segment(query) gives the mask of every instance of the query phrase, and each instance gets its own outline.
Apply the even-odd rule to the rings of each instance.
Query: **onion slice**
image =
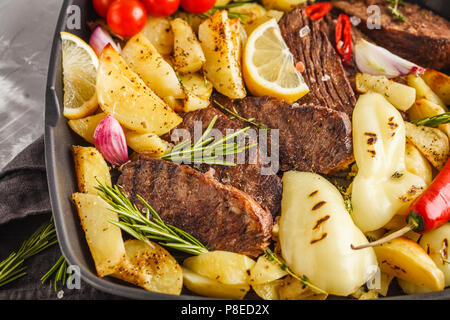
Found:
[[[115,42],[109,33],[106,32],[101,26],[97,26],[94,30],[90,38],[89,43],[97,55],[98,56],[100,56],[103,49],[109,44],[111,44],[115,50],[119,53],[121,52],[121,49],[119,45],[115,43]]]
[[[355,61],[360,72],[374,75],[385,76],[388,78],[392,78],[413,73],[420,74],[425,72],[425,69],[392,53],[384,48],[371,43],[361,38],[354,47]]]
[[[94,134],[94,143],[96,147],[106,160],[114,166],[121,166],[129,161],[127,144],[125,135],[123,129],[120,124],[112,115],[107,115],[98,125]]]

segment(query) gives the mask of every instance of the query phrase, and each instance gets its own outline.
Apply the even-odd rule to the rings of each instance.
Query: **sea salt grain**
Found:
[[[327,75],[322,76],[321,80],[323,81],[327,81],[330,80],[330,76],[326,74]]]
[[[310,33],[310,29],[309,26],[305,26],[299,30],[299,34],[301,38],[302,38],[309,34]]]
[[[299,103],[296,102],[292,104],[292,108],[298,108],[300,106]]]

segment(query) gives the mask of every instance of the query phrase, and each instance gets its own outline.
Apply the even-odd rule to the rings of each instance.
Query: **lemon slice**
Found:
[[[97,110],[98,106],[96,91],[96,82],[98,63],[98,59],[94,51],[88,44],[78,37],[72,34],[65,32],[61,32],[62,46],[62,59],[63,71],[64,93],[64,116],[73,120],[85,117],[93,113]]]
[[[271,19],[258,27],[253,31],[248,39],[245,49],[243,61],[243,73],[244,79],[249,90],[253,95],[258,96],[266,95],[283,99],[291,103],[295,102],[309,92],[308,87],[299,71],[294,67],[294,59],[282,37],[279,27],[275,19]]]

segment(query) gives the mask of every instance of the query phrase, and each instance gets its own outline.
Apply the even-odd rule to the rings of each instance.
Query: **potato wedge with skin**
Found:
[[[306,286],[301,283],[296,279],[290,276],[286,276],[288,277],[284,278],[278,288],[279,299],[282,300],[324,300],[327,298],[327,294],[317,293],[313,292],[310,287]]]
[[[356,76],[356,88],[358,92],[363,93],[370,91],[376,92],[383,95],[393,106],[402,111],[406,111],[411,108],[413,104],[416,99],[416,93],[415,89],[409,86],[399,83],[393,81],[383,76],[376,76],[365,74],[358,73]]]
[[[249,283],[249,273],[251,269],[255,264],[255,261],[245,255],[224,251],[211,251],[200,255],[191,257],[184,260],[183,265],[186,268],[200,275],[224,284],[233,285],[240,284],[240,285]]]
[[[236,45],[240,40],[236,39],[237,35],[232,30],[228,16],[227,11],[223,10],[215,13],[201,24],[199,28],[199,38],[206,60],[204,67],[204,73],[207,78],[213,85],[216,90],[230,98],[235,99],[246,97],[246,92],[242,76],[240,59],[238,59],[240,47]]]
[[[160,98],[164,98],[170,96],[180,99],[184,97],[183,90],[179,81],[177,75],[171,65],[167,63],[150,41],[142,34],[137,34],[129,40],[123,49],[121,55],[125,61],[131,68],[145,82],[147,86],[155,92]]]
[[[127,144],[131,149],[141,154],[145,154],[153,156],[158,157],[162,156],[167,151],[169,147],[169,143],[163,140],[158,136],[152,133],[140,133],[132,131],[129,131],[125,133]]]
[[[438,268],[444,273],[445,279],[445,286],[450,286],[450,222],[436,229],[426,233],[421,237],[419,244],[427,253],[433,260]]]
[[[200,70],[203,66],[206,60],[201,46],[197,38],[189,24],[184,20],[180,18],[177,18],[171,21],[171,25],[174,35],[174,66],[178,73],[194,73]]]
[[[413,241],[404,237],[401,237],[388,242],[374,248],[381,271],[399,278],[417,285],[422,286],[434,291],[438,291],[444,288],[445,281],[443,272],[439,269],[431,258],[427,254],[420,245]]]
[[[405,162],[406,170],[411,173],[422,178],[428,186],[431,182],[433,177],[433,173],[432,168],[430,164],[426,158],[420,152],[410,141],[406,140],[405,151]]]
[[[244,298],[247,293],[250,289],[250,286],[247,284],[238,284],[230,285],[224,284],[212,279],[200,275],[186,268],[183,268],[183,278],[185,287],[189,290],[197,294],[208,297],[224,299],[233,299],[240,300]]]
[[[95,115],[80,119],[74,120],[69,120],[68,123],[71,129],[88,142],[94,145],[94,133],[99,123],[106,117],[106,113],[100,113]]]
[[[179,77],[183,85],[184,90],[186,98],[185,98],[183,110],[185,112],[190,112],[205,108],[209,106],[210,102],[209,100],[211,96],[213,91],[213,87],[211,83],[202,75],[198,73],[191,74],[186,74]]]
[[[98,186],[98,181],[106,185],[111,186],[111,180],[110,169],[103,157],[97,149],[93,147],[89,147],[73,146],[72,151],[75,167],[79,192],[97,195],[99,191],[95,188]]]
[[[299,5],[303,3],[307,2],[307,0],[262,0],[262,3],[264,7],[268,9],[272,9],[281,10],[286,12],[290,11]]]
[[[250,271],[250,282],[251,286],[270,282],[279,279],[287,275],[287,272],[283,270],[277,262],[269,260],[263,255],[258,258],[256,263]]]
[[[407,111],[411,121],[419,120],[424,118],[429,117],[435,116],[447,112],[441,106],[430,101],[425,99],[421,99],[416,101],[414,105]],[[442,124],[437,127],[446,134],[450,139],[450,124]]]
[[[121,230],[117,227],[110,223],[110,221],[119,221],[117,214],[110,210],[110,205],[106,203],[103,199],[96,195],[80,193],[73,193],[72,198],[76,205],[82,228],[83,228],[90,251],[94,261],[98,276],[103,277],[112,274],[117,271],[126,258],[126,254],[123,240]]]
[[[170,23],[169,19],[161,17],[154,17],[150,16],[144,28],[141,32],[154,46],[161,55],[169,55],[172,53],[174,45],[174,35]]]
[[[441,130],[434,128],[423,126],[417,126],[409,122],[405,122],[406,136],[414,145],[435,168],[439,170],[445,165],[449,155],[449,140],[446,134],[444,134]]]
[[[160,98],[128,67],[122,57],[109,45],[103,51],[100,58],[97,81],[97,92],[100,105],[103,111],[108,114],[114,114],[114,117],[125,127],[131,130],[144,133],[153,133],[159,135],[163,135],[181,123],[182,119]]]
[[[431,69],[427,69],[425,73],[421,77],[425,82],[432,90],[446,105],[450,105],[450,77],[438,71]]]
[[[145,242],[138,240],[127,240],[124,245],[126,252],[126,260],[118,271],[112,276],[139,286],[149,291],[167,294],[178,295],[181,293],[183,282],[183,275],[182,268],[166,249],[151,241]]]
[[[284,282],[282,279],[278,279],[270,282],[258,284],[252,284],[252,288],[257,295],[264,300],[280,300],[279,296],[278,291],[280,287]]]
[[[408,86],[412,87],[416,89],[416,99],[418,100],[423,98],[428,100],[434,103],[439,105],[445,109],[446,109],[446,107],[444,103],[439,97],[426,83],[421,77],[414,74],[409,74],[406,79]]]

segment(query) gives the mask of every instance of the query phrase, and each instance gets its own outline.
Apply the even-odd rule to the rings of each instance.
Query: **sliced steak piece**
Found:
[[[254,199],[245,193],[231,186],[227,186],[190,167],[144,156],[140,156],[137,160],[124,166],[122,174],[118,180],[118,184],[129,198],[141,211],[143,207],[136,195],[142,196],[155,210],[166,223],[173,225],[189,233],[213,250],[225,250],[244,254],[256,257],[264,251],[269,244],[272,228],[272,217],[270,213],[262,208]]]
[[[207,171],[211,169],[210,173],[223,184],[230,185],[245,192],[251,196],[265,209],[271,212],[275,216],[279,214],[281,202],[282,186],[281,179],[265,164],[258,148],[255,147],[248,151],[245,159],[245,163],[240,163],[235,166],[205,165],[201,166],[202,171]],[[238,130],[248,126],[238,121],[232,120],[220,111],[212,107],[185,114],[182,123],[170,134],[165,137],[169,142],[176,143],[180,142],[178,137],[176,129],[188,129],[192,142],[200,137],[194,137],[194,127],[197,122],[201,130],[197,129],[200,135],[208,126],[215,116],[219,116],[213,129],[217,129],[224,136],[230,133],[226,130]],[[258,142],[256,137],[249,137],[249,143],[253,143]],[[230,159],[236,163],[236,159]]]
[[[272,129],[279,129],[279,147],[280,169],[284,171],[294,169],[302,171],[310,171],[325,174],[331,174],[344,169],[353,161],[351,123],[346,113],[319,106],[305,105],[296,104],[292,105],[278,99],[269,97],[249,97],[238,100],[231,100],[221,95],[214,95],[213,99],[230,109],[235,108],[241,116],[248,119],[254,118],[256,123],[262,124]]]
[[[355,16],[361,19],[361,23],[357,26],[371,38],[374,42],[392,52],[423,67],[438,69],[446,69],[450,68],[450,22],[428,10],[422,8],[417,5],[405,2],[398,10],[406,19],[405,23],[396,18],[389,10],[390,2],[383,0],[358,0],[340,1],[333,1],[333,6],[350,16]],[[368,29],[367,21],[374,12],[366,10],[371,5],[376,5],[381,9],[380,29]]]
[[[298,8],[286,14],[285,14],[279,23],[282,35],[294,57],[295,63],[302,62],[305,67],[305,72],[303,72],[303,76],[311,91],[304,98],[300,99],[299,103],[310,102],[338,111],[344,112],[351,117],[356,100],[354,92],[347,78],[339,56],[336,52],[333,44],[329,41],[326,28],[325,29],[322,22],[313,20],[307,17],[302,8]]]

